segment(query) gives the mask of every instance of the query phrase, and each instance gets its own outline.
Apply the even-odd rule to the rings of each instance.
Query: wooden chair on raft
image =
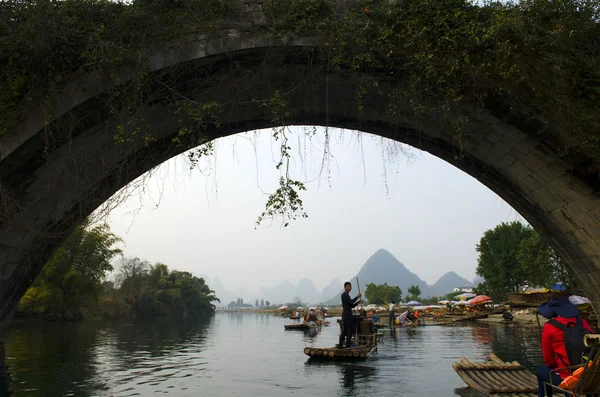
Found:
[[[568,369],[571,376],[566,378],[559,386],[554,385],[550,383],[544,383],[549,387],[574,397],[600,397],[600,334],[591,334],[585,336],[585,344],[591,348],[590,360],[584,364],[555,369],[551,371],[551,379],[553,373]]]

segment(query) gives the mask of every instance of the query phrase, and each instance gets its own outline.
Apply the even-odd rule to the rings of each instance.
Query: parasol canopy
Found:
[[[458,301],[453,304],[456,306],[464,306],[468,305],[467,301],[461,300],[463,301]]]
[[[465,293],[455,296],[456,299],[464,300],[476,297],[476,294],[472,293]]]
[[[483,295],[479,295],[470,300],[468,302],[469,305],[478,305],[488,303],[493,303],[493,301],[489,296]]]
[[[421,305],[421,303],[417,301],[413,301],[415,300],[411,301],[410,301],[405,304],[408,306],[417,306]]]
[[[449,300],[441,300],[437,302],[438,304],[443,305],[448,304],[449,302]]]
[[[288,308],[289,307],[285,305],[280,307],[279,306],[278,310],[284,310]]]
[[[570,296],[569,297],[569,301],[575,305],[581,305],[590,304],[591,302],[588,298],[580,296],[574,295]]]

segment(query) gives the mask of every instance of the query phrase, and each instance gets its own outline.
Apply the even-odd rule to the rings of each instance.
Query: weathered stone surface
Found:
[[[143,55],[149,60],[148,78],[158,81],[139,114],[152,141],[134,140],[116,146],[114,138],[118,126],[128,124],[129,114],[110,114],[103,110],[108,91],[131,80],[134,72],[127,65],[107,74],[85,75],[68,82],[44,103],[24,103],[21,110],[21,122],[0,138],[0,203],[12,202],[16,212],[0,220],[0,326],[8,324],[20,299],[63,238],[87,215],[123,186],[160,163],[196,145],[198,141],[177,145],[172,142],[180,127],[179,118],[169,105],[173,100],[172,90],[184,97],[204,103],[215,101],[223,106],[218,120],[221,127],[214,126],[204,133],[206,139],[213,139],[249,130],[272,127],[271,116],[262,104],[278,89],[289,104],[286,124],[323,125],[367,132],[409,144],[435,155],[476,178],[510,204],[542,234],[563,257],[582,283],[584,290],[600,310],[600,271],[598,267],[600,232],[600,200],[592,178],[576,176],[573,160],[564,161],[537,130],[527,131],[493,116],[493,110],[462,109],[463,114],[470,114],[470,123],[464,127],[469,133],[461,150],[439,114],[432,110],[417,119],[408,103],[400,104],[396,113],[391,115],[381,95],[368,92],[360,105],[356,100],[356,89],[366,77],[379,79],[378,89],[385,93],[403,89],[402,77],[368,76],[346,70],[328,72],[313,61],[319,56],[318,39],[298,37],[272,37],[265,29],[258,33],[248,28],[266,23],[260,0],[230,0],[232,12],[210,34],[191,32],[177,41],[148,43]],[[44,128],[62,137],[51,150],[45,151]],[[340,18],[347,9],[347,1],[337,0]]]

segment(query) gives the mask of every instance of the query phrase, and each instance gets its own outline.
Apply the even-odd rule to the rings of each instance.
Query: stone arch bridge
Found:
[[[408,109],[390,114],[378,93],[366,92],[359,103],[355,89],[366,77],[357,71],[343,70],[330,71],[315,59],[322,55],[319,39],[298,37],[293,38],[273,36],[268,30],[254,29],[267,23],[262,9],[264,0],[230,0],[227,14],[210,32],[190,33],[177,40],[152,42],[142,50],[148,60],[147,75],[153,82],[135,116],[143,121],[144,139],[123,137],[115,144],[121,127],[131,122],[131,112],[107,112],[105,104],[111,101],[115,89],[134,78],[135,72],[125,65],[110,74],[80,75],[63,84],[48,100],[24,102],[12,119],[8,132],[0,136],[0,205],[5,213],[0,220],[0,325],[8,324],[21,298],[64,237],[89,214],[121,188],[153,167],[201,142],[192,139],[176,143],[180,128],[180,115],[169,106],[175,99],[221,104],[220,113],[204,130],[203,142],[236,133],[273,126],[272,115],[264,104],[277,90],[288,105],[283,122],[288,125],[320,125],[367,132],[408,144],[431,153],[476,178],[516,209],[564,258],[598,311],[600,307],[600,184],[597,165],[585,153],[575,157],[559,156],[558,143],[543,136],[530,123],[504,117],[492,108],[477,111],[465,105],[461,111],[470,115],[466,129],[469,133],[459,145],[440,114],[432,111],[417,119]],[[379,88],[391,91],[401,85],[401,77],[379,76]],[[345,0],[337,0],[338,11],[344,13]]]

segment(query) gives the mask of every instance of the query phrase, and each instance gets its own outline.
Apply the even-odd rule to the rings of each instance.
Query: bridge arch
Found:
[[[132,111],[123,105],[115,112],[108,106],[122,88],[136,81],[136,71],[124,66],[110,74],[81,76],[63,85],[50,100],[24,106],[10,131],[0,137],[0,187],[2,214],[0,221],[0,325],[7,325],[20,299],[64,237],[90,213],[126,184],[170,158],[200,144],[239,132],[272,127],[278,124],[327,126],[366,132],[405,143],[435,155],[474,177],[504,199],[541,233],[565,260],[592,301],[596,311],[600,311],[600,188],[597,168],[589,156],[565,157],[559,155],[559,143],[538,134],[538,129],[526,121],[507,118],[492,106],[484,110],[461,104],[460,113],[469,117],[462,127],[465,135],[458,141],[451,122],[433,106],[416,115],[408,97],[390,102],[382,101],[382,97],[391,97],[408,88],[402,77],[345,69],[330,70],[325,63],[315,61],[328,57],[327,50],[313,38],[290,39],[244,31],[234,21],[229,27],[207,34],[190,35],[176,42],[156,43],[145,49],[149,64],[143,78],[150,82],[143,94],[143,104]],[[218,104],[220,110],[198,121],[189,132],[182,134],[182,116],[182,108],[186,103],[195,106]],[[269,101],[276,92],[286,108],[275,120]],[[258,2],[248,2],[252,18],[261,23],[261,10],[253,8]],[[358,96],[356,87],[365,87]]]

